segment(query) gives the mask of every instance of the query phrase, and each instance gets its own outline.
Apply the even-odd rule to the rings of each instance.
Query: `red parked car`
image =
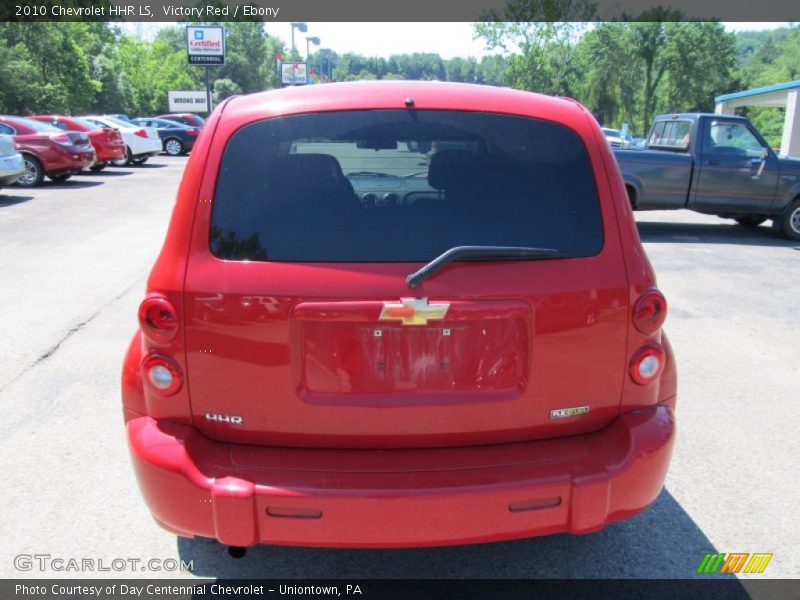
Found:
[[[672,350],[661,328],[667,308],[639,239],[621,175],[596,120],[576,101],[487,86],[428,82],[361,82],[290,88],[228,99],[214,110],[188,162],[164,246],[150,276],[135,335],[124,362],[122,393],[128,441],[141,491],[157,523],[178,535],[210,537],[237,549],[260,543],[344,547],[426,546],[494,541],[564,532],[587,533],[638,514],[659,496],[669,464],[675,433],[676,373]],[[438,141],[435,154],[409,150],[429,148]]]
[[[96,153],[96,163],[90,167],[91,171],[98,172],[103,170],[111,161],[125,159],[126,145],[119,131],[109,127],[102,127],[90,121],[77,117],[61,115],[37,115],[28,118],[49,124],[61,130],[86,133]]]
[[[0,133],[12,135],[19,151],[22,155],[25,163],[25,173],[17,179],[16,185],[26,187],[40,185],[45,175],[57,182],[65,181],[74,174],[92,166],[96,158],[95,152],[86,134],[79,132],[64,132],[53,126],[31,119],[13,116],[0,116]]]

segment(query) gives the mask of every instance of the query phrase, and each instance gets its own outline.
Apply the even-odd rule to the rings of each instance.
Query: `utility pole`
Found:
[[[321,42],[319,37],[307,37],[306,40],[307,47],[306,57],[306,61],[310,66],[310,44],[313,44],[319,47]]]
[[[295,28],[302,33],[307,33],[307,24],[302,22],[291,22],[291,33],[292,51],[292,55],[291,60],[295,61],[295,54],[296,50],[294,34]]]
[[[210,83],[210,77],[209,73],[210,67],[206,66],[204,69],[205,73],[205,80],[207,100],[207,114],[210,115],[213,110],[212,101],[212,95]]]

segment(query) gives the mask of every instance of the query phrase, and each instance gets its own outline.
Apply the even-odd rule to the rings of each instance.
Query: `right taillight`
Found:
[[[153,294],[147,297],[140,305],[138,313],[139,322],[143,332],[149,339],[157,343],[164,343],[170,341],[176,334],[178,327],[178,319],[176,311],[170,302],[162,296]]]
[[[666,317],[667,307],[666,298],[657,290],[650,290],[641,295],[634,304],[632,320],[637,330],[646,335],[656,332],[663,324]]]
[[[631,379],[637,384],[642,385],[646,385],[656,380],[661,373],[664,367],[666,359],[666,354],[664,350],[660,345],[653,343],[641,347],[633,356],[630,362],[629,371]]]
[[[181,370],[178,364],[172,358],[157,354],[150,354],[143,360],[142,367],[145,379],[150,387],[162,395],[172,395],[179,391],[183,382],[183,378]]]

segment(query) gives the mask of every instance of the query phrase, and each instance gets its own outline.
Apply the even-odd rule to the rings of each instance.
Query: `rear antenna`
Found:
[[[407,97],[404,101],[405,106],[408,108],[410,108],[414,106],[414,99],[410,97]]]

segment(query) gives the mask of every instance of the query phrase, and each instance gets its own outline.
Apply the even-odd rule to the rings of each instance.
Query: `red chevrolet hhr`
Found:
[[[188,162],[163,249],[153,269],[124,365],[122,391],[128,442],[141,491],[156,522],[177,535],[210,537],[232,547],[272,544],[343,547],[427,546],[495,541],[563,532],[586,533],[637,514],[654,501],[662,489],[673,445],[676,374],[672,351],[662,328],[667,306],[639,240],[621,175],[595,118],[576,101],[486,86],[430,82],[363,82],[296,87],[228,99],[213,112]]]

